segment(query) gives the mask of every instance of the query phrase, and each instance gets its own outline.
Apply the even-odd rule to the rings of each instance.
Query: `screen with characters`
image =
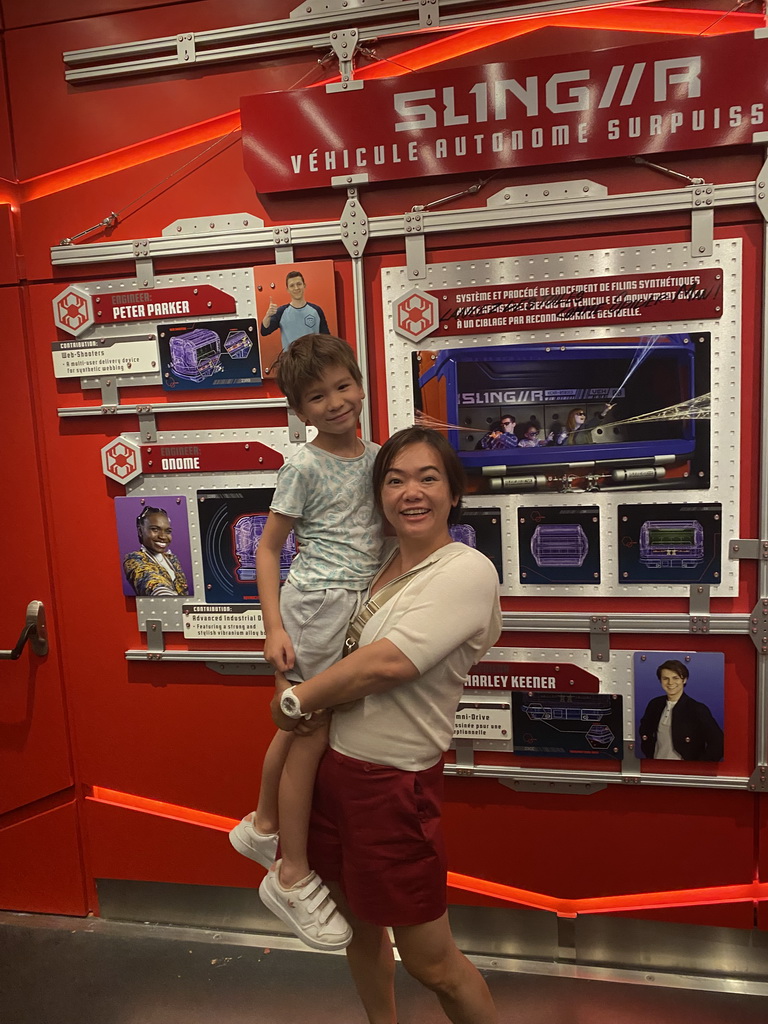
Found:
[[[468,471],[490,478],[489,490],[560,489],[564,478],[586,480],[592,489],[658,486],[673,488],[707,487],[709,480],[709,335],[688,333],[564,342],[557,345],[535,343],[475,349],[459,348],[415,352],[413,358],[416,419],[444,430]]]

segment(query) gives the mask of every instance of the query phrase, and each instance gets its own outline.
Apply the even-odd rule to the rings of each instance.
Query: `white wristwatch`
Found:
[[[302,711],[299,699],[295,692],[294,687],[290,685],[282,694],[280,700],[280,708],[283,714],[292,719],[297,719],[303,717],[310,717],[309,715],[305,715]]]

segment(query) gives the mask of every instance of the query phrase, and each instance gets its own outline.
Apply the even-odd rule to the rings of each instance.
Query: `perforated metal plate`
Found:
[[[237,471],[233,470],[208,473],[146,474],[126,487],[126,494],[133,497],[145,496],[157,505],[165,495],[186,496],[189,516],[189,531],[193,573],[194,596],[171,598],[136,597],[136,606],[139,629],[144,630],[146,620],[157,620],[164,631],[183,631],[182,608],[184,604],[205,604],[205,585],[203,575],[200,532],[196,512],[197,507],[196,492],[202,490],[236,490],[248,488],[270,488],[275,486],[277,471]],[[219,430],[159,433],[156,444],[189,445],[207,442],[244,442],[256,440],[278,451],[286,458],[296,452],[296,446],[290,442],[288,428],[256,428],[249,430]],[[141,444],[141,434],[124,434],[123,436],[137,444]],[[120,571],[116,562],[115,571]]]
[[[602,492],[468,495],[464,503],[469,506],[497,505],[502,511],[503,595],[595,597],[600,596],[620,597],[689,596],[689,584],[619,584],[617,506],[623,503],[648,504],[650,519],[655,503],[722,503],[721,582],[712,588],[712,596],[734,597],[738,590],[738,563],[728,559],[728,541],[738,536],[739,510],[739,461],[741,309],[742,256],[740,239],[716,240],[712,257],[692,259],[690,244],[656,245],[429,264],[422,289],[479,288],[488,285],[526,285],[530,283],[637,273],[671,273],[714,268],[723,271],[723,312],[719,320],[629,324],[618,323],[603,327],[558,326],[552,329],[466,336],[448,340],[427,338],[416,343],[406,341],[393,330],[392,303],[414,286],[405,266],[383,269],[381,278],[384,321],[389,425],[391,433],[413,423],[414,407],[411,354],[415,350],[490,347],[527,343],[552,344],[582,340],[699,331],[711,335],[711,486],[662,492],[637,490]],[[586,503],[600,508],[601,583],[593,585],[521,585],[517,538],[516,508],[530,504],[559,506]]]

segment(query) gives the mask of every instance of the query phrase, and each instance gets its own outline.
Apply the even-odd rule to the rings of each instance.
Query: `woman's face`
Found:
[[[386,518],[393,527],[401,541],[410,539],[428,542],[441,540],[448,531],[447,521],[451,508],[457,504],[459,498],[452,496],[441,455],[430,445],[424,442],[416,442],[402,449],[395,457],[384,476],[381,495],[383,512]]]
[[[170,522],[167,516],[161,513],[152,513],[143,519],[139,527],[140,542],[151,552],[155,554],[164,554],[170,546],[172,538],[172,530]]]

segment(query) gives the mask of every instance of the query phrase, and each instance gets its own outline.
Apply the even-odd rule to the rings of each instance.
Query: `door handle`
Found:
[[[25,625],[15,647],[11,650],[0,650],[0,659],[18,660],[28,639],[35,654],[42,657],[48,654],[48,643],[44,604],[39,601],[31,601],[27,608]]]

